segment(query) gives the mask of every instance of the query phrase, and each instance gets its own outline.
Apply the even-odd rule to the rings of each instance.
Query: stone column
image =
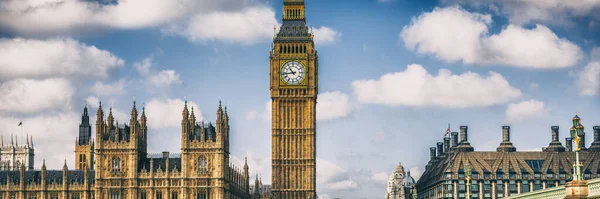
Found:
[[[589,181],[583,180],[579,181],[573,181],[566,183],[565,187],[566,189],[566,194],[565,199],[583,199],[587,198],[588,194],[588,187],[587,182]]]

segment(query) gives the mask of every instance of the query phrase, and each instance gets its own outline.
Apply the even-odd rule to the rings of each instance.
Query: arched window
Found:
[[[198,160],[198,170],[200,173],[204,173],[208,171],[207,162],[207,160],[205,156],[200,156]]]
[[[120,171],[120,159],[118,157],[114,157],[112,160],[112,170],[117,172]]]

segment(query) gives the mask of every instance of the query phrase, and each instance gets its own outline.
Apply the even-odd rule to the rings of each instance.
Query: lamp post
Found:
[[[417,199],[418,194],[417,196],[417,190],[415,185],[413,183],[412,188],[412,199]]]
[[[466,199],[470,199],[470,189],[471,181],[470,183],[471,177],[471,169],[468,163],[464,165],[466,166],[465,167],[464,170],[466,177],[465,177],[467,182],[466,183]]]
[[[571,135],[574,139],[573,141],[575,144],[576,161],[573,166],[574,167],[573,178],[574,181],[583,180],[583,176],[581,172],[581,169],[582,165],[579,158],[579,152],[581,149],[581,137],[579,136],[583,135],[583,126],[581,125],[579,117],[578,117],[576,113],[576,116],[573,121],[573,126],[570,130]]]

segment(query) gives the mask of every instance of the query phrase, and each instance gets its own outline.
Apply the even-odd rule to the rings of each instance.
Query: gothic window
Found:
[[[208,194],[205,192],[200,191],[196,193],[196,199],[208,199]]]
[[[58,193],[54,192],[50,193],[50,199],[58,199]]]
[[[178,199],[178,193],[175,191],[173,191],[171,195],[171,199]]]
[[[112,167],[111,167],[114,172],[119,172],[120,170],[120,159],[118,157],[114,157],[112,160]]]
[[[120,193],[116,191],[112,191],[111,193],[110,191],[109,199],[121,199],[121,197]]]
[[[205,156],[200,156],[198,162],[198,172],[201,173],[206,173],[208,170],[207,165],[208,167],[207,162],[207,160]]]
[[[146,191],[141,191],[140,196],[141,199],[147,199],[147,195]]]
[[[162,199],[162,192],[160,191],[156,191],[156,194],[155,199]]]
[[[72,193],[71,198],[72,199],[80,199],[80,197],[79,193]]]

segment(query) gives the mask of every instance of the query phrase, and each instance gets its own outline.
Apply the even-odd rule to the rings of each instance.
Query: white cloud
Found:
[[[149,77],[149,80],[151,84],[158,87],[165,86],[169,86],[173,84],[181,84],[182,80],[180,79],[180,75],[178,74],[173,70],[162,70],[157,73]]]
[[[389,177],[390,174],[386,172],[381,172],[373,174],[372,179],[375,182],[381,185],[386,185],[388,181]]]
[[[386,74],[377,80],[359,80],[352,83],[358,102],[366,104],[383,104],[393,106],[415,106],[422,107],[429,106],[455,108],[476,107],[485,107],[504,103],[521,96],[520,90],[511,86],[507,80],[501,75],[495,72],[489,72],[488,77],[483,77],[478,74],[472,72],[468,72],[458,75],[452,74],[452,72],[446,69],[441,69],[436,77],[430,74],[421,66],[416,64],[412,64],[404,71]]]
[[[37,80],[25,79],[16,79],[4,82],[0,84],[0,106],[0,112],[21,113],[33,113],[54,110],[68,110],[71,108],[70,103],[75,92],[74,88],[71,84],[69,80],[60,78],[54,78],[52,79]]]
[[[134,63],[133,65],[141,76],[146,78],[146,80],[150,86],[155,87],[168,87],[174,84],[180,84],[184,82],[180,79],[180,75],[174,70],[170,69],[165,70],[161,70],[157,72],[153,72],[152,67],[154,65],[152,57],[147,57],[143,59]]]
[[[316,117],[318,121],[324,121],[331,120],[348,116],[353,110],[353,105],[350,103],[348,95],[343,93],[339,91],[335,91],[331,92],[325,92],[318,95],[317,102],[317,113]]]
[[[111,84],[105,84],[101,82],[96,82],[91,88],[92,93],[99,94],[97,95],[104,96],[108,96],[123,95],[125,92],[125,87],[127,83],[124,79],[118,81]]]
[[[577,81],[577,85],[580,89],[580,94],[586,96],[593,96],[597,95],[600,91],[600,62],[590,62],[585,66],[583,70],[579,73]]]
[[[82,76],[97,77],[106,77],[110,71],[123,65],[124,61],[107,51],[98,49],[94,46],[89,46],[69,38],[62,38],[43,40],[15,38],[16,39],[0,39],[0,51],[2,55],[2,59],[0,59],[0,79],[13,78],[43,78],[60,76],[63,77]]]
[[[528,68],[561,68],[574,66],[583,56],[579,47],[566,39],[560,38],[548,28],[542,25],[537,25],[532,29],[527,29],[514,25],[509,25],[498,34],[488,35],[489,27],[492,22],[491,16],[487,14],[471,13],[458,6],[443,8],[436,8],[431,12],[425,13],[413,19],[410,25],[405,26],[400,33],[400,37],[404,42],[406,47],[420,54],[431,55],[448,62],[461,62],[469,64],[500,65]]]
[[[547,24],[557,24],[570,25],[577,23],[577,19],[588,18],[596,21],[600,20],[600,1],[592,0],[565,1],[561,0],[545,0],[541,1],[519,0],[442,0],[442,2],[451,4],[456,3],[477,7],[489,8],[499,14],[505,15],[511,23],[518,24],[528,24],[541,22]]]
[[[360,185],[355,181],[350,178],[348,171],[333,163],[323,159],[317,159],[316,169],[317,171],[317,183],[325,185],[327,189],[336,191],[345,190],[352,190],[359,189]]]
[[[21,129],[17,125],[21,120],[23,123],[23,137],[26,134],[32,135],[35,149],[35,167],[40,167],[42,163],[42,159],[46,159],[46,164],[49,169],[60,169],[64,163],[66,157],[68,165],[72,165],[74,155],[73,150],[77,129],[79,122],[80,115],[73,112],[63,112],[54,114],[39,114],[31,117],[19,118],[10,116],[6,117],[0,116],[0,124],[4,128],[0,131],[4,137],[4,142],[6,145],[11,138],[6,135],[12,134],[19,137],[19,143],[23,141],[20,134]]]
[[[415,181],[418,181],[419,177],[420,178],[424,171],[423,170],[421,167],[414,167],[408,170],[411,172],[410,176],[411,175]]]
[[[576,83],[580,90],[580,94],[586,96],[593,96],[597,95],[600,91],[600,48],[596,47],[591,50],[590,55],[590,62],[577,74],[577,78]]]
[[[349,116],[355,108],[355,106],[349,99],[348,95],[339,91],[333,91],[329,92],[324,92],[318,95],[317,102],[317,112],[316,119],[320,122],[333,120]],[[246,113],[246,118],[250,120],[262,120],[270,122],[272,114],[272,103],[270,99],[265,105],[263,110],[257,111],[253,110]]]
[[[334,44],[342,35],[343,34],[330,28],[325,26],[320,26],[322,27],[313,29],[314,39],[315,44],[318,45],[323,45]]]
[[[25,34],[64,34],[88,29],[109,28],[128,29],[135,28],[152,27],[168,23],[188,16],[196,13],[222,9],[234,9],[237,5],[232,3],[237,3],[240,7],[249,3],[230,0],[219,1],[201,0],[174,0],[170,1],[154,0],[121,0],[114,4],[101,4],[95,1],[71,0],[24,0],[22,1],[2,1],[0,4],[0,25],[15,32]]]
[[[198,14],[192,17],[189,21],[184,24],[176,24],[162,29],[162,32],[169,35],[179,35],[184,37],[193,42],[201,42],[209,40],[220,40],[250,44],[262,41],[267,41],[272,38],[273,33],[272,28],[278,24],[275,17],[275,13],[270,7],[260,6],[254,6],[245,8],[239,11],[218,11]]]
[[[531,89],[535,89],[539,88],[539,84],[534,82],[535,83],[531,83],[530,86]]]
[[[329,183],[326,186],[327,189],[336,191],[341,190],[355,190],[360,188],[359,184],[357,182],[350,180],[345,180],[341,181]]]
[[[182,117],[181,113],[184,107],[184,101],[180,99],[151,99],[146,105],[146,112],[148,123],[149,128],[180,127]],[[202,121],[202,114],[198,106],[194,103],[188,102],[188,108],[190,112],[193,106],[194,111],[197,121]]]
[[[544,116],[548,112],[543,101],[532,100],[527,101],[523,101],[519,103],[513,103],[509,104],[506,113],[506,121],[511,122],[515,122],[534,119]]]

